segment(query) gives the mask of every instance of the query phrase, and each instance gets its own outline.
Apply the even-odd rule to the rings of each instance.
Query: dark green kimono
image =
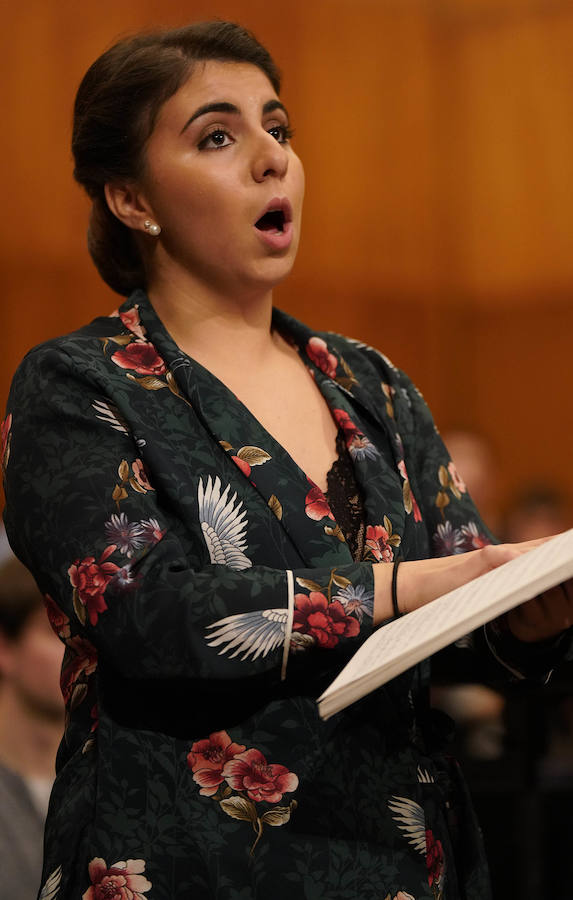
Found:
[[[29,352],[16,374],[2,431],[7,505],[4,519],[14,551],[33,572],[44,595],[52,625],[66,645],[61,684],[68,712],[46,832],[43,900],[177,900],[185,898],[236,900],[375,898],[385,900],[487,899],[490,890],[478,830],[454,763],[441,755],[441,739],[427,705],[428,664],[420,665],[324,723],[318,718],[316,699],[372,629],[373,563],[465,552],[490,540],[441,442],[424,401],[408,379],[375,350],[333,334],[318,335],[277,310],[273,325],[297,346],[345,437],[365,503],[364,559],[355,562],[323,494],[232,393],[173,343],[143,292],[135,292],[117,313]],[[493,631],[475,640],[492,667],[523,669],[508,638]],[[548,661],[536,658],[532,673],[540,672]]]

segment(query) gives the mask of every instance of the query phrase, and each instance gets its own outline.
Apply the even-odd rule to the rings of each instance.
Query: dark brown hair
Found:
[[[267,76],[276,92],[280,91],[280,74],[269,53],[250,32],[236,24],[223,21],[213,21],[192,24],[178,29],[148,32],[120,40],[97,59],[84,76],[75,99],[72,146],[75,164],[74,175],[93,201],[88,232],[88,248],[100,275],[112,289],[123,295],[147,285],[143,263],[131,230],[118,220],[108,207],[104,192],[105,184],[113,181],[137,179],[143,170],[145,145],[152,132],[160,108],[179,88],[192,72],[194,63],[211,60],[250,63],[260,68]]]

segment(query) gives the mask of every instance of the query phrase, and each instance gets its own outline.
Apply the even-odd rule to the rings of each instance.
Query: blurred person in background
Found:
[[[456,426],[441,432],[442,438],[456,467],[484,521],[492,533],[500,537],[500,518],[499,463],[494,445],[490,438],[472,427]],[[537,536],[541,537],[553,532],[545,532]]]
[[[64,708],[60,687],[62,646],[49,624],[41,595],[34,580],[26,568],[10,554],[0,561],[0,898],[8,900],[34,900],[39,890],[42,866],[43,833],[50,792],[55,774],[55,760],[64,721]]]
[[[556,534],[573,526],[573,513],[570,498],[553,486],[541,483],[533,483],[524,486],[516,494],[505,512],[502,531],[499,536],[506,541],[519,541],[532,539],[551,534]]]
[[[460,743],[460,755],[478,759],[496,759],[502,754],[505,729],[503,722],[505,699],[501,693],[483,684],[461,683],[453,685],[435,684],[432,690],[432,701],[454,719],[458,725],[458,739]],[[490,439],[483,433],[473,428],[460,425],[443,431],[442,436],[461,479],[492,533],[498,536],[501,525],[501,514],[499,498],[499,465],[495,449]],[[541,537],[554,532],[548,531],[534,536]],[[439,672],[439,661],[433,669]]]

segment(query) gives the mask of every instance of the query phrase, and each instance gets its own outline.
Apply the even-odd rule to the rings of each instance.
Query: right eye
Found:
[[[200,150],[219,149],[228,146],[232,143],[232,138],[226,131],[220,128],[216,128],[208,134],[199,142],[198,147]]]

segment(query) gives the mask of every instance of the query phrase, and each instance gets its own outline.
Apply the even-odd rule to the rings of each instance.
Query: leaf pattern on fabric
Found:
[[[214,480],[208,475],[206,486],[199,478],[198,497],[200,524],[209,552],[212,563],[226,565],[233,570],[243,570],[251,567],[252,563],[245,553],[247,543],[245,534],[248,524],[246,517],[246,510],[242,510],[242,501],[236,503],[237,497],[236,493],[229,497],[231,489],[229,484],[221,494],[221,481],[218,475]]]

